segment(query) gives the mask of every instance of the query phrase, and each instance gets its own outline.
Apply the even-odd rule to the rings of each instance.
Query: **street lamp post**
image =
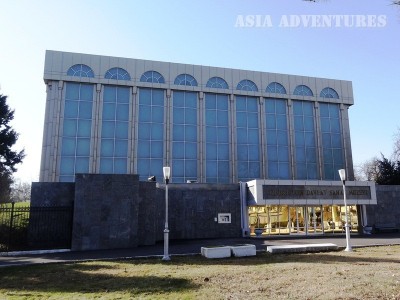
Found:
[[[347,206],[346,191],[345,184],[346,178],[346,174],[345,169],[342,169],[338,170],[340,178],[342,182],[343,186],[343,193],[345,209],[345,222],[346,242],[346,246],[345,251],[351,252],[352,250],[352,248],[350,242],[350,230],[348,220],[348,213]]]
[[[169,255],[169,239],[168,218],[168,184],[170,179],[171,173],[170,168],[171,167],[167,166],[163,168],[163,173],[165,181],[165,218],[164,239],[164,254],[162,259],[163,261],[167,261],[171,260],[171,259]]]

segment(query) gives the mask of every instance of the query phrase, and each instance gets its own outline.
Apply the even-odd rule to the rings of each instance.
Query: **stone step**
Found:
[[[311,252],[334,251],[337,251],[339,247],[335,244],[331,243],[323,243],[321,244],[300,244],[285,245],[267,246],[267,252],[272,253],[290,253]]]

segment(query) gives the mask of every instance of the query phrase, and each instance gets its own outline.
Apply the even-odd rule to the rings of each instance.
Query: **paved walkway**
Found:
[[[15,254],[9,253],[9,256],[0,256],[0,267],[10,266],[62,262],[69,262],[95,260],[116,259],[126,259],[144,257],[162,257],[163,253],[163,244],[162,242],[152,246],[143,246],[135,248],[108,250],[84,251],[69,251],[54,253],[30,254],[23,253]],[[267,246],[282,245],[295,245],[332,243],[337,245],[343,249],[346,245],[345,234],[341,235],[330,236],[300,237],[289,236],[250,238],[214,239],[175,241],[170,241],[170,251],[171,256],[178,255],[200,254],[200,250],[202,246],[230,245],[250,243],[256,245],[257,251],[266,251]],[[351,235],[351,244],[353,248],[380,245],[400,245],[400,233],[394,233],[390,234]]]

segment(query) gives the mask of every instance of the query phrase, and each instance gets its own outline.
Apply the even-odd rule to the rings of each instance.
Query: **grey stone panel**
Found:
[[[31,188],[31,206],[72,206],[74,201],[75,187],[75,183],[53,182],[33,182]]]
[[[156,220],[157,218],[156,213],[158,209],[156,205],[156,182],[139,182],[139,203],[138,226],[138,245],[154,245],[156,241]]]
[[[396,224],[397,228],[400,228],[400,185],[376,185],[377,201],[377,205],[366,205],[368,224],[363,224],[371,226],[379,223],[384,224],[392,223]]]
[[[139,183],[137,175],[120,175],[78,174],[76,177],[76,183],[72,243],[72,250],[111,249],[133,247],[138,246],[138,229],[139,199]]]
[[[170,239],[190,239],[213,238],[218,238],[241,237],[241,226],[240,193],[238,184],[169,184],[169,219]],[[161,214],[157,222],[157,239],[162,241],[165,218],[165,185],[159,185],[158,187],[162,192],[161,198],[157,198],[159,205]],[[231,213],[231,223],[225,224],[220,224],[214,220],[218,217],[218,213]]]

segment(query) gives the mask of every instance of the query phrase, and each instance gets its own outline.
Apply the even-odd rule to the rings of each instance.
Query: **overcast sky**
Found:
[[[389,0],[327,0],[316,3],[299,0],[211,0],[191,1],[175,0],[131,1],[114,0],[24,1],[0,0],[0,93],[8,96],[8,103],[16,112],[12,126],[21,134],[16,149],[25,148],[27,156],[15,176],[24,181],[38,181],[39,173],[46,94],[43,79],[45,49],[73,52],[174,62],[328,78],[349,80],[353,82],[355,104],[350,109],[350,124],[354,164],[358,164],[382,153],[387,156],[391,156],[394,135],[400,125],[400,99],[398,91],[400,84],[400,8],[391,4]]]

